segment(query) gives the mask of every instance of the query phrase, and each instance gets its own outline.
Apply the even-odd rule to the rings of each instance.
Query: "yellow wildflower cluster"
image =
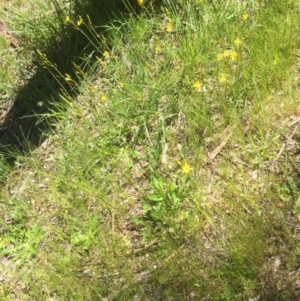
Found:
[[[74,25],[74,24],[71,20],[69,15],[67,15],[64,19],[63,21],[65,25],[66,24],[70,23]],[[82,16],[79,16],[77,22],[76,20],[76,24],[78,27],[83,23],[83,19]]]
[[[165,7],[163,8],[166,14],[166,22],[165,29],[167,32],[171,32],[173,31],[174,23],[174,22],[171,17],[171,12]]]
[[[217,60],[220,61],[224,59],[229,58],[234,61],[235,60],[237,59],[237,55],[238,55],[236,51],[234,50],[225,50],[221,53],[218,53],[217,56]]]

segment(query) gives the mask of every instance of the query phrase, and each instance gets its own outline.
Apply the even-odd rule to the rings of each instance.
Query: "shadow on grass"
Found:
[[[21,37],[24,47],[36,53],[39,49],[48,62],[47,69],[43,63],[43,56],[39,62],[34,63],[35,70],[32,75],[23,86],[17,89],[13,105],[7,115],[5,123],[0,127],[0,154],[9,165],[13,164],[17,155],[25,155],[40,145],[51,132],[56,121],[55,116],[65,105],[63,99],[76,97],[81,80],[76,71],[75,65],[81,67],[82,72],[89,72],[91,66],[95,63],[96,57],[101,57],[102,53],[109,45],[101,45],[101,39],[95,40],[96,36],[107,37],[106,26],[114,21],[122,22],[128,14],[138,14],[139,8],[136,1],[131,1],[125,5],[121,0],[102,0],[75,0],[69,11],[61,9],[56,0],[50,0],[55,7],[55,13],[60,25],[59,29],[49,26],[50,38],[40,43],[26,42],[27,36]],[[93,25],[94,35],[91,35],[87,25],[90,21]],[[79,30],[76,26],[81,17],[84,21]],[[69,13],[71,22],[64,22]],[[66,78],[66,74],[72,78],[72,83]]]

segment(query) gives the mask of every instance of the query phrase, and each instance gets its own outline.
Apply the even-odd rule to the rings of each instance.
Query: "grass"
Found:
[[[299,76],[299,5],[296,0],[250,1],[146,1],[142,4],[117,1],[77,1],[66,3],[37,1],[23,2],[11,0],[2,5],[10,10],[2,10],[0,15],[18,39],[21,46],[13,51],[7,41],[0,45],[3,56],[0,71],[1,105],[11,104],[0,125],[1,245],[1,300],[296,300],[299,296],[299,176],[298,172]]]

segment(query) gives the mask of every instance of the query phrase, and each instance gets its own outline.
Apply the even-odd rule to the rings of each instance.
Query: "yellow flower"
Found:
[[[138,3],[141,7],[144,3],[144,0],[137,0]]]
[[[190,173],[192,169],[191,165],[186,162],[178,162],[181,166],[181,173],[186,174]]]
[[[122,88],[124,87],[124,83],[123,82],[119,82],[119,87]]]
[[[70,17],[68,16],[66,16],[64,20],[65,25],[66,23],[70,22]]]
[[[166,26],[166,31],[168,32],[172,32],[173,30],[173,20],[169,18],[168,17],[168,22]]]
[[[236,46],[240,46],[242,43],[242,41],[238,38],[236,39],[235,39],[234,43]]]
[[[160,53],[161,51],[161,45],[159,44],[157,45],[156,45],[155,49],[155,53]]]
[[[168,22],[167,26],[166,27],[166,31],[168,32],[172,32],[173,30],[173,23],[172,22]]]
[[[220,83],[224,83],[227,82],[227,75],[223,74],[222,73],[219,77],[219,81]]]
[[[72,79],[70,75],[66,73],[65,76],[65,80],[68,81],[72,81]]]
[[[244,21],[248,19],[249,15],[246,13],[245,12],[242,16],[242,20]]]
[[[79,26],[83,23],[83,19],[80,15],[79,18],[77,22],[77,26]]]
[[[108,51],[104,51],[103,54],[103,55],[106,59],[109,58],[110,53]]]
[[[200,3],[204,3],[204,0],[199,0]]]
[[[224,50],[223,53],[221,53],[217,54],[217,60],[220,61],[224,59],[225,58],[231,58],[231,60],[235,60],[237,57],[237,52],[233,50]]]
[[[237,56],[237,52],[235,51],[231,51],[229,55],[231,59],[232,60],[236,60]]]
[[[195,82],[192,87],[196,90],[199,91],[199,90],[202,86],[203,85],[202,82],[200,82],[199,80]]]
[[[104,94],[103,96],[102,94],[101,99],[103,102],[107,101],[107,98]]]

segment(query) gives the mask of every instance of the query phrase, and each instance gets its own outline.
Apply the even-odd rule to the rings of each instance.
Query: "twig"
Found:
[[[286,145],[286,143],[283,143],[279,152],[273,161],[273,164],[271,165],[275,164],[275,163],[281,156],[285,149]]]
[[[232,135],[232,131],[236,126],[238,124],[233,124],[235,125],[230,126],[225,129],[224,134],[228,132],[229,130],[229,133],[223,138],[221,142],[213,151],[209,153],[207,158],[203,165],[205,165],[212,162],[215,158],[221,151],[226,144],[227,144],[229,140]]]
[[[286,143],[284,142],[282,145],[280,150],[279,151],[279,152],[273,161],[272,167],[274,165],[276,161],[280,158],[286,147]],[[298,128],[298,124],[297,124],[294,129],[290,136],[283,135],[284,139],[285,137],[287,141],[294,141],[293,138],[293,137],[296,133]],[[294,124],[299,122],[300,120],[299,118],[298,120],[292,123],[293,126]]]

